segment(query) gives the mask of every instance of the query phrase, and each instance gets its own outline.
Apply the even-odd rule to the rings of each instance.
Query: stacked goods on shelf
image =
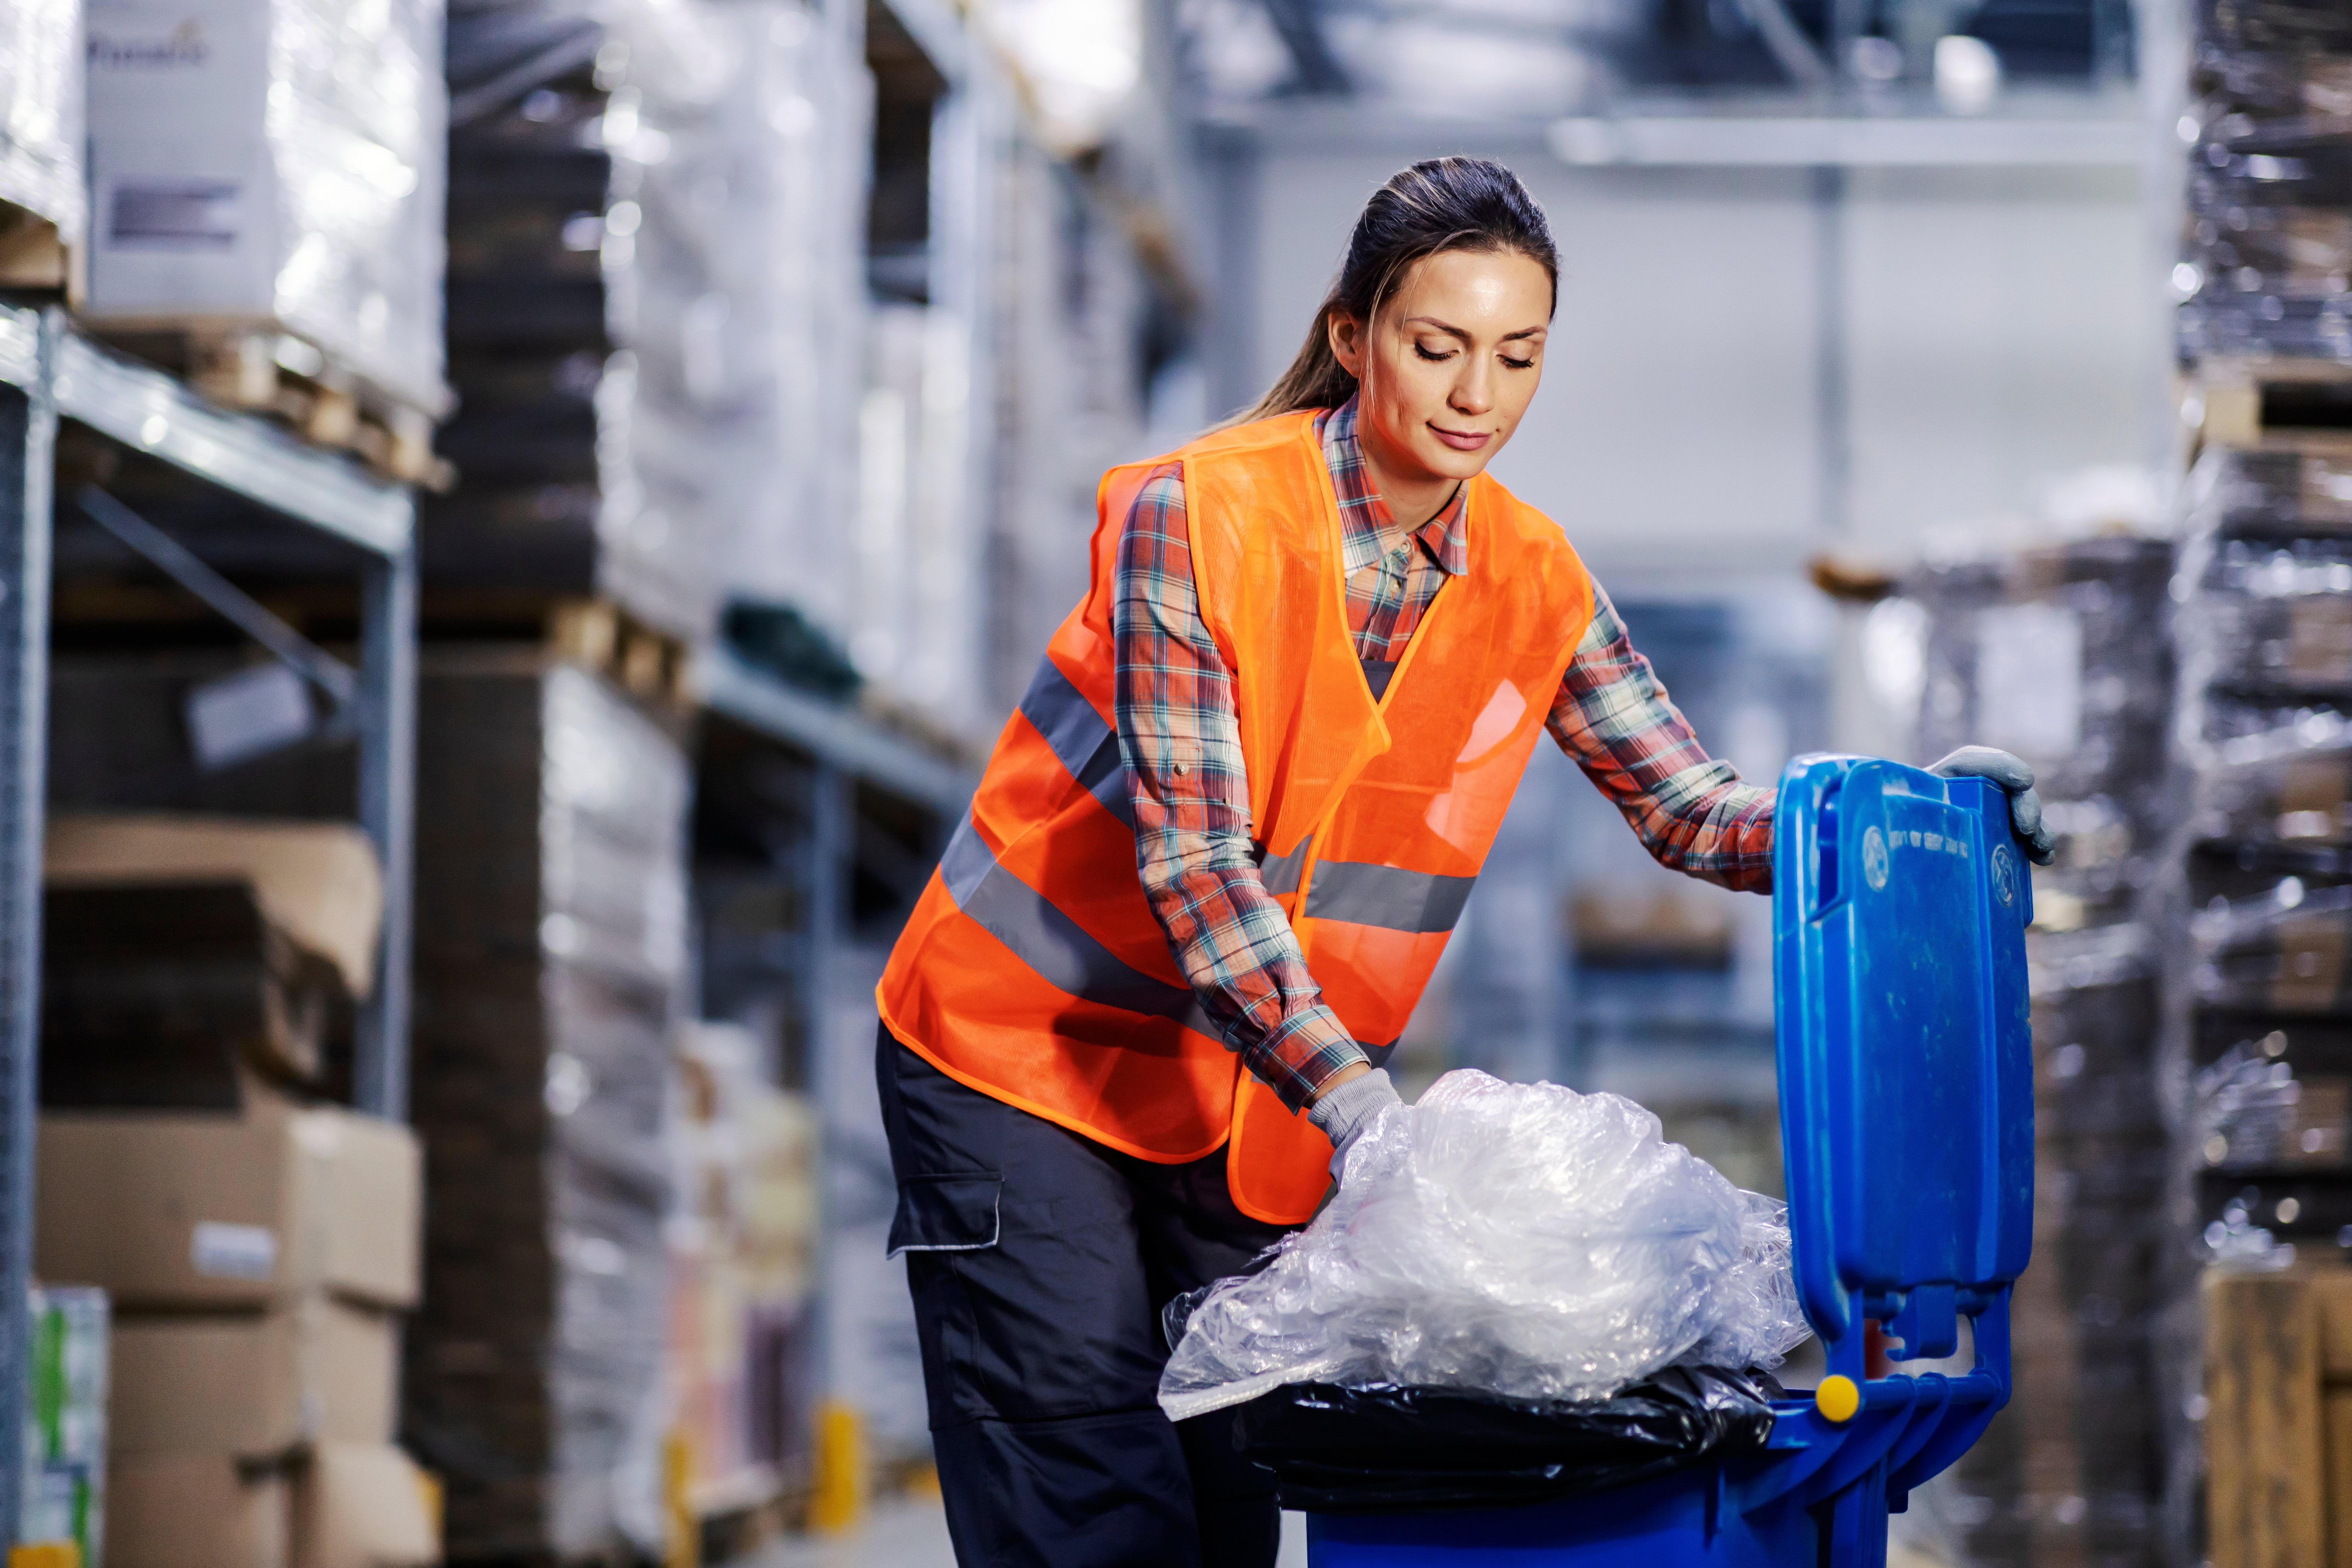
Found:
[[[105,1292],[92,1287],[33,1287],[27,1316],[29,1360],[17,1539],[26,1543],[70,1546],[83,1568],[98,1568],[103,1560],[109,1359],[109,1304]]]
[[[2020,1283],[2011,1318],[2020,1385],[2036,1392],[2011,1406],[1952,1474],[1943,1509],[1970,1562],[2147,1562],[2162,1530],[2164,1427],[2155,1391],[2157,1350],[2167,1291],[2161,1192],[2170,1148],[2159,1092],[2158,939],[2141,917],[2145,894],[2162,871],[2168,815],[2164,762],[2174,667],[2165,623],[2173,553],[2168,542],[2116,535],[1923,572],[1903,587],[1927,613],[1918,752],[1929,760],[1966,742],[2002,745],[2032,763],[2057,842],[2057,863],[2034,872],[2035,926],[2030,931],[2037,1138],[2035,1266]]]
[[[772,0],[695,4],[616,6],[607,30],[618,58],[603,132],[614,171],[602,252],[615,353],[598,395],[602,484],[600,586],[648,621],[694,640],[715,635],[728,601],[787,602],[840,641],[856,505],[857,405],[828,371],[857,363],[864,337],[863,214],[870,83],[855,49],[856,26],[846,7]]]
[[[21,0],[0,12],[0,287],[56,288],[69,282],[66,252],[79,250],[85,240],[87,203],[83,167],[82,8],[78,0]]]
[[[452,90],[448,222],[448,368],[460,401],[441,444],[460,475],[454,493],[425,500],[420,517],[421,562],[428,584],[587,595],[596,584],[596,393],[609,349],[599,256],[611,163],[601,138],[605,97],[585,66],[603,37],[597,25],[558,6],[459,5],[451,12],[448,61]],[[498,91],[502,75],[572,43],[574,66],[520,96]]]
[[[42,1102],[51,1109],[234,1109],[240,1101],[239,1072],[250,1070],[283,1086],[315,1091],[324,1087],[331,1062],[347,1057],[353,1006],[371,994],[383,896],[374,849],[358,829],[335,824],[186,816],[76,813],[52,816],[46,850],[42,1000]]]
[[[672,1189],[662,1131],[672,1028],[684,1000],[686,758],[669,733],[599,678],[531,653],[450,650],[427,659],[420,692],[414,1116],[429,1157],[425,1305],[411,1330],[406,1430],[447,1485],[447,1542],[454,1559],[589,1555],[659,1542],[660,1366],[668,1296],[664,1227]]]
[[[335,1107],[301,1104],[248,1077],[240,1106],[228,1111],[55,1110],[41,1117],[35,1266],[42,1279],[102,1286],[113,1309],[108,1405],[107,1556],[117,1568],[177,1568],[192,1560],[313,1568],[399,1568],[440,1561],[431,1483],[395,1444],[401,1315],[416,1303],[420,1188],[419,1151],[405,1128]]]
[[[2180,990],[2180,1039],[2194,1090],[2187,1151],[2195,1177],[2195,1221],[2214,1260],[2243,1264],[2284,1260],[2281,1242],[2333,1245],[2352,1216],[2352,1163],[2345,1153],[2347,1072],[2343,949],[2352,928],[2352,515],[2331,491],[2352,493],[2352,460],[2317,453],[2208,451],[2191,479],[2191,531],[2180,571],[2184,709],[2178,736],[2192,796],[2183,846],[2188,968]]]
[[[2209,0],[2200,6],[2191,85],[2197,101],[2181,128],[2190,143],[2186,255],[2177,276],[2188,298],[2180,317],[2182,348],[2191,360],[2283,355],[2352,361],[2352,14],[2326,0]]]
[[[84,314],[92,324],[155,355],[225,402],[285,413],[316,440],[351,447],[404,479],[429,477],[431,426],[451,401],[443,379],[442,312],[446,101],[440,70],[443,23],[440,0],[269,0],[262,5],[101,0],[87,11],[89,181],[95,216]]]
[[[451,142],[451,370],[466,401],[448,439],[465,482],[425,511],[425,567],[432,583],[546,595],[603,594],[670,635],[698,641],[715,635],[730,599],[788,601],[836,636],[854,500],[856,405],[819,368],[859,359],[864,297],[859,266],[866,80],[851,47],[852,7],[771,1],[600,6],[592,20],[569,5],[468,7],[454,18],[450,65],[462,120]],[[500,97],[498,81],[543,45],[575,63],[528,91]]]
[[[671,1285],[669,1350],[674,1441],[684,1444],[688,1505],[698,1519],[744,1510],[775,1500],[782,1488],[805,1480],[785,1468],[802,1458],[800,1436],[811,1424],[803,1360],[815,1237],[814,1127],[806,1101],[772,1088],[761,1074],[755,1037],[740,1026],[697,1022],[679,1029],[667,1127],[678,1201],[670,1232]]]
[[[1024,138],[1008,153],[1002,178],[1000,262],[996,298],[998,431],[987,647],[990,703],[998,710],[1016,704],[1034,675],[1047,636],[1087,591],[1097,482],[1106,468],[1150,450],[1169,449],[1195,433],[1187,427],[1153,432],[1146,447],[1144,390],[1157,366],[1145,360],[1146,348],[1173,349],[1167,304],[1158,300],[1111,205],[1064,163]],[[1178,418],[1205,424],[1205,411],[1184,410]]]

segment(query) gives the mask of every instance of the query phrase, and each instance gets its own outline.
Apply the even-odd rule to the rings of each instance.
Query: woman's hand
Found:
[[[2031,767],[2016,755],[1994,748],[1965,745],[1931,765],[1927,771],[1942,777],[1981,777],[1999,785],[2009,797],[2012,831],[2024,846],[2029,858],[2037,865],[2048,866],[2054,861],[2055,843],[2043,819],[2042,805],[2034,788],[2035,776]]]
[[[1385,1071],[1360,1063],[1337,1073],[1307,1108],[1308,1119],[1330,1138],[1334,1148],[1329,1168],[1335,1183],[1339,1180],[1349,1151],[1359,1137],[1377,1121],[1381,1110],[1402,1100]]]

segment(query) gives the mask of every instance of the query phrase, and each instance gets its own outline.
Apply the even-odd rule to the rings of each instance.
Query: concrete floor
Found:
[[[863,1531],[828,1541],[792,1540],[736,1568],[956,1568],[944,1521],[936,1501],[898,1499],[876,1508]],[[1307,1553],[1303,1514],[1286,1513],[1279,1568],[1306,1568]],[[1896,1543],[1890,1551],[1887,1568],[1946,1568],[1943,1558]]]
[[[944,1520],[936,1501],[898,1499],[875,1508],[864,1530],[854,1534],[825,1541],[802,1539],[785,1542],[741,1568],[955,1568]],[[1303,1514],[1285,1513],[1280,1568],[1305,1568],[1307,1559]]]

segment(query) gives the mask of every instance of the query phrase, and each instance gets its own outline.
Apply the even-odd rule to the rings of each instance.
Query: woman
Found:
[[[1581,764],[1664,865],[1731,887],[1769,892],[1773,795],[1705,753],[1557,526],[1485,475],[1535,395],[1556,300],[1558,258],[1540,209],[1504,167],[1455,157],[1414,164],[1376,193],[1354,229],[1341,272],[1295,363],[1248,416],[1166,458],[1105,476],[1089,594],[1060,628],[879,985],[878,1078],[900,1195],[889,1245],[908,1256],[948,1521],[962,1564],[1271,1565],[1279,1531],[1270,1483],[1234,1457],[1223,1415],[1171,1426],[1155,1405],[1164,1301],[1235,1271],[1318,1206],[1349,1142],[1396,1093],[1381,1064],[1414,1006],[1543,729]],[[1940,765],[1999,779],[2031,848],[2046,855],[2030,774],[2016,759],[1974,747]]]

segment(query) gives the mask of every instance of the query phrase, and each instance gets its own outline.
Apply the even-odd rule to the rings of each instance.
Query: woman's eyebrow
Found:
[[[1473,342],[1472,334],[1468,331],[1432,317],[1417,316],[1405,319],[1405,325],[1420,325],[1428,327],[1454,337],[1467,344]],[[1539,324],[1519,330],[1504,335],[1500,342],[1513,342],[1543,335],[1547,330],[1544,325]]]

